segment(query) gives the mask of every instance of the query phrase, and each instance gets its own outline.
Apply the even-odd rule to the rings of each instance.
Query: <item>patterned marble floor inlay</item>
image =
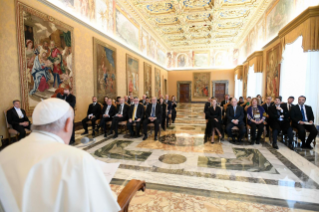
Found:
[[[319,150],[318,145],[312,150],[297,149],[292,152],[284,143],[278,142],[279,150],[273,149],[267,137],[260,145],[251,145],[246,137],[243,143],[238,144],[227,141],[227,134],[225,142],[203,143],[206,122],[203,114],[204,104],[178,104],[176,121],[166,129],[162,131],[158,141],[154,141],[154,135],[149,135],[148,139],[127,137],[127,130],[116,139],[112,139],[112,135],[105,138],[100,131],[95,137],[96,141],[84,147],[80,142],[83,130],[76,131],[76,147],[85,150],[98,160],[111,163],[119,161],[120,165],[111,183],[113,190],[117,193],[122,189],[122,185],[132,179],[146,180],[147,188],[145,193],[139,192],[133,199],[130,210],[135,211],[279,211],[299,211],[296,209],[304,209],[308,211],[319,211]],[[93,138],[92,134],[87,137]]]

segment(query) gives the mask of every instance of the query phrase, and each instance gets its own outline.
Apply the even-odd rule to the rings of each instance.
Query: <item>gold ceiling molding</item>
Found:
[[[254,72],[257,73],[262,73],[263,71],[263,51],[257,51],[253,53],[247,58],[247,59],[249,67],[250,67],[254,65]]]
[[[254,4],[257,0],[249,0],[245,1],[233,0],[223,0],[221,4],[222,6],[233,7],[243,6],[250,5]]]
[[[182,2],[184,3],[183,4],[182,9],[184,11],[197,11],[195,12],[202,11],[208,11],[212,9],[214,5],[214,1],[212,0],[186,0]]]
[[[310,7],[303,12],[289,23],[282,29],[278,33],[280,40],[282,48],[281,49],[283,52],[286,44],[293,43],[299,36],[303,36],[302,45],[304,52],[313,51],[319,51],[319,6],[313,6],[315,7]]]
[[[239,65],[234,69],[235,73],[236,75],[237,73],[237,78],[238,80],[242,80],[243,78],[243,65]]]

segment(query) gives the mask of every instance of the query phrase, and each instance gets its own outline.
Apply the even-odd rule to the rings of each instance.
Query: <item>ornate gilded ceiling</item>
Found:
[[[130,10],[144,20],[148,28],[152,30],[160,39],[168,50],[192,50],[216,47],[233,47],[244,32],[249,23],[255,18],[257,13],[263,13],[264,7],[259,7],[266,0],[163,0],[118,0]]]

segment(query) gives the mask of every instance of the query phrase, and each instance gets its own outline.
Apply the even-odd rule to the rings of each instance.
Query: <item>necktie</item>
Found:
[[[135,115],[137,106],[135,104],[134,109],[132,117],[133,122],[135,119]]]
[[[301,107],[301,111],[303,119],[302,120],[302,121],[306,121],[305,116],[304,110],[302,105]]]
[[[236,107],[234,107],[234,116],[236,116]]]
[[[289,112],[291,108],[291,104],[289,104]]]
[[[152,109],[151,116],[154,117],[155,116],[154,111],[155,111],[155,107],[153,106],[152,105]]]

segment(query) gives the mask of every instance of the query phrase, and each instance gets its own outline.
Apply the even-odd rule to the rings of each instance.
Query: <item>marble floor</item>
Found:
[[[318,145],[312,150],[305,150],[298,148],[292,151],[279,141],[279,150],[272,149],[268,137],[258,145],[250,145],[247,137],[241,145],[234,144],[227,141],[211,143],[203,143],[205,124],[203,110],[204,104],[180,104],[177,108],[177,117],[175,123],[169,126],[167,130],[162,132],[158,141],[154,141],[152,134],[145,142],[141,138],[128,138],[126,130],[116,139],[109,137],[105,138],[100,134],[96,135],[94,144],[88,146],[80,143],[82,130],[76,131],[76,147],[83,149],[99,160],[107,162],[121,162],[120,166],[111,182],[111,188],[118,194],[130,179],[137,179],[146,181],[147,189],[145,193],[139,191],[131,203],[130,211],[319,211],[319,150]]]

